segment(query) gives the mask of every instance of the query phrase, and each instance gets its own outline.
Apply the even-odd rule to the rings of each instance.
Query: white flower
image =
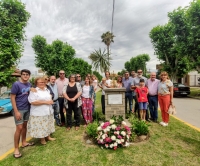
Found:
[[[119,131],[116,131],[117,135],[119,135]]]
[[[126,122],[124,121],[122,121],[122,125],[126,125]]]
[[[128,138],[126,139],[129,139],[129,135],[125,136]]]
[[[116,140],[116,138],[113,134],[113,136],[111,136],[111,140],[114,140],[112,141]]]
[[[112,120],[111,118],[109,122],[111,123],[109,124],[111,124],[115,123],[114,122],[113,118]]]
[[[100,126],[102,127],[104,124],[103,122]]]
[[[121,139],[122,144],[124,141],[124,139]]]
[[[98,140],[102,143],[103,143],[103,139]]]
[[[115,141],[114,146],[115,147],[118,145]]]
[[[110,144],[110,148],[113,148],[114,145],[112,144]]]
[[[105,139],[106,137],[104,133],[102,136],[102,139]]]
[[[117,127],[114,123],[112,126],[111,124],[111,128],[114,129]]]
[[[107,128],[102,131],[105,133],[109,130]]]
[[[125,133],[127,132],[123,131],[120,133],[124,136],[127,134]]]
[[[100,125],[97,129],[98,131],[102,130],[102,129]]]
[[[108,148],[110,146],[107,144],[105,144],[105,147]]]
[[[121,144],[121,140],[118,139],[116,142],[119,144]]]
[[[127,141],[124,146],[126,147],[130,146],[130,145]]]
[[[100,137],[103,133],[101,132],[103,131],[99,132]]]

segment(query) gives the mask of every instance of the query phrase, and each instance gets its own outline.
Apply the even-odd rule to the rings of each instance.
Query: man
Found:
[[[11,92],[11,101],[14,112],[14,117],[16,126],[16,130],[14,136],[14,153],[13,155],[15,158],[19,158],[23,156],[22,155],[19,151],[19,145],[20,137],[21,135],[22,147],[24,147],[31,146],[35,144],[26,142],[27,123],[29,118],[30,112],[30,105],[28,101],[28,97],[31,85],[28,81],[29,81],[30,76],[31,72],[29,70],[25,69],[24,69],[22,70],[21,71],[21,80],[16,82],[12,85]]]
[[[102,112],[105,116],[105,93],[103,89],[105,89],[102,87],[109,88],[111,87],[110,72],[106,71],[108,72],[105,72],[105,77],[107,77],[103,79],[105,79],[105,85],[104,82],[102,86],[102,81],[99,85],[99,86],[102,90],[101,101],[102,108]]]
[[[65,126],[65,118],[63,110],[64,106],[64,100],[63,93],[62,91],[65,84],[68,84],[69,80],[69,79],[65,77],[65,72],[62,70],[60,70],[59,73],[59,77],[56,81],[57,86],[58,90],[58,99],[60,111],[61,118],[61,122],[62,126]]]
[[[81,85],[82,88],[85,83],[82,79],[80,74],[76,74],[76,82],[79,82]]]
[[[138,70],[137,71],[137,76],[136,77],[132,79],[131,90],[134,91],[138,86],[139,88],[139,85],[140,79],[144,79],[145,83],[146,86],[147,84],[147,78],[143,76],[141,75],[143,75],[143,71],[140,69]],[[138,108],[138,103],[136,100],[134,111],[135,113],[138,112],[138,116],[140,119],[140,116]],[[149,120],[148,114],[148,110],[147,109],[146,116],[146,120]]]
[[[132,94],[134,102],[134,106],[135,108],[136,100],[136,95],[135,91],[132,91]],[[136,77],[138,75],[135,73],[136,72],[132,70],[131,72],[131,76],[130,76],[132,79]],[[132,108],[132,112],[134,112],[134,108]]]
[[[132,109],[132,103],[133,97],[131,89],[132,78],[130,76],[129,78],[129,73],[127,70],[125,73],[125,76],[122,81],[125,88],[126,88],[125,97],[125,109],[126,113],[128,113],[127,110],[127,103],[129,100],[129,113],[131,113]]]
[[[56,77],[55,76],[51,76],[50,79],[49,86],[53,92],[54,96],[53,98],[53,102],[54,102],[52,106],[53,106],[54,112],[54,118],[56,122],[56,123],[58,126],[62,126],[61,121],[60,123],[59,112],[59,108],[58,95],[58,91],[57,86],[55,82],[56,81]]]
[[[147,86],[149,91],[148,96],[149,106],[151,118],[152,121],[157,122],[158,116],[158,85],[160,81],[157,79],[156,78],[156,73],[154,72],[153,71],[150,75],[150,79],[147,80]]]

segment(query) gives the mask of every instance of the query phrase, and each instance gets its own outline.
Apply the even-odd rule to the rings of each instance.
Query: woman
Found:
[[[169,114],[167,113],[169,108],[169,106],[173,104],[173,84],[169,79],[168,73],[164,71],[165,72],[161,72],[161,80],[158,86],[158,99],[161,111],[162,117],[162,122],[159,123],[163,126],[168,126],[169,118]]]
[[[51,138],[50,135],[52,133],[55,131],[54,123],[54,119],[52,106],[53,102],[52,97],[50,94],[50,91],[46,88],[45,79],[41,77],[39,77],[35,79],[36,90],[35,92],[31,91],[30,92],[28,99],[31,105],[30,113],[30,117],[28,123],[28,131],[32,137],[41,139],[41,144],[45,145],[46,143],[45,136],[47,140],[51,141],[55,140],[55,138]]]
[[[71,74],[69,78],[69,83],[64,86],[63,91],[63,95],[65,99],[65,101],[64,103],[67,109],[67,130],[70,130],[72,126],[72,109],[74,113],[75,126],[75,130],[78,130],[80,125],[80,114],[78,110],[80,109],[78,109],[81,105],[81,101],[80,96],[82,93],[82,91],[80,83],[76,82],[75,81],[75,75],[73,74]]]
[[[85,121],[85,126],[90,123],[92,123],[92,115],[93,109],[94,93],[94,89],[93,85],[90,84],[90,81],[88,77],[86,77],[85,80],[85,84],[82,89],[82,111],[83,117]]]
[[[118,76],[117,79],[116,87],[118,88],[122,88],[123,86],[122,80],[122,76]]]

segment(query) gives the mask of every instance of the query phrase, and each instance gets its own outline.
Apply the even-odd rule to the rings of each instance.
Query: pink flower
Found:
[[[103,140],[107,143],[111,143],[112,141],[110,137],[107,137]]]
[[[117,148],[117,146],[114,146],[114,150],[118,149]]]
[[[122,136],[118,135],[117,137],[118,139],[122,139]]]
[[[125,130],[130,131],[130,128],[128,126],[124,126]]]
[[[105,122],[103,126],[102,125],[102,129],[108,128],[106,127],[109,126],[110,124],[110,122]]]
[[[122,128],[120,126],[119,126],[114,129],[118,131]]]

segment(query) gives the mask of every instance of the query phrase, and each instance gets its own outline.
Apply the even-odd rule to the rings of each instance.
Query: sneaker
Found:
[[[163,125],[164,127],[168,126],[168,123],[164,123]]]
[[[160,125],[164,126],[165,123],[163,121],[159,123]]]

